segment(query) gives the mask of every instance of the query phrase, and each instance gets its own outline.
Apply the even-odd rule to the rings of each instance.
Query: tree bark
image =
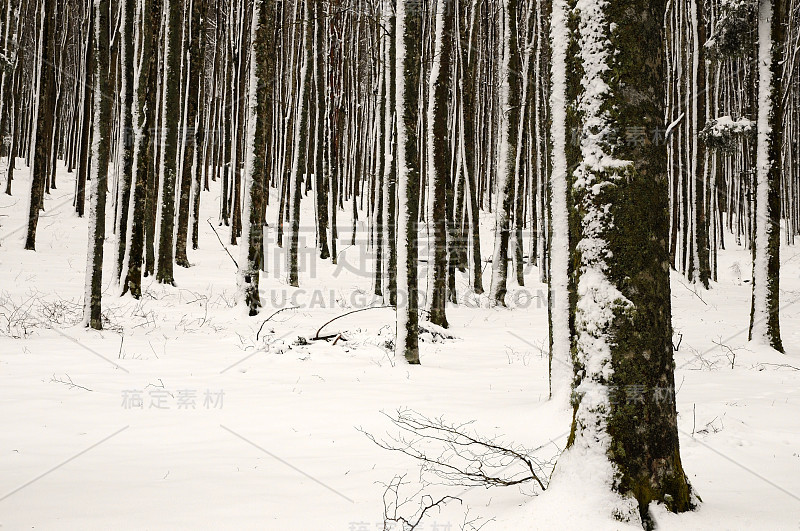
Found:
[[[692,509],[691,490],[680,459],[675,398],[668,249],[669,233],[666,150],[662,143],[621,143],[614,140],[631,127],[644,127],[646,131],[663,130],[665,80],[662,29],[665,1],[611,0],[586,6],[578,14],[579,67],[582,71],[576,107],[583,124],[579,164],[575,172],[576,209],[580,219],[580,239],[572,257],[578,263],[576,333],[573,347],[575,372],[574,417],[567,451],[561,458],[580,475],[585,457],[610,463],[603,473],[584,478],[604,491],[610,484],[619,497],[614,517],[624,520],[638,520],[646,527],[652,527],[648,504],[661,501],[669,511],[680,512]]]

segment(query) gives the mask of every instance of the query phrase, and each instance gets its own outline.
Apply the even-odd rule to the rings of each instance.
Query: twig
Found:
[[[692,293],[699,299],[703,302],[704,305],[708,306],[708,303],[697,293],[686,285],[686,284],[679,280],[678,282],[683,286],[690,292]]]
[[[55,373],[50,381],[56,383],[60,383],[68,386],[69,389],[75,388],[79,388],[87,391],[92,392],[93,390],[78,384],[74,383],[69,375],[65,374],[67,380],[63,380],[56,378]]]
[[[454,425],[446,423],[441,419],[430,419],[413,411],[400,409],[395,417],[382,413],[401,431],[400,435],[391,438],[390,443],[379,439],[359,428],[372,442],[385,449],[402,453],[421,462],[423,472],[430,472],[450,484],[473,487],[512,486],[534,481],[543,492],[548,487],[539,475],[546,476],[543,464],[536,460],[528,449],[502,445],[492,440],[470,434],[467,429],[471,422]],[[422,448],[431,442],[444,448],[438,456],[430,456]],[[513,465],[523,470],[505,472]]]
[[[321,326],[317,331],[313,339],[311,340],[318,340],[322,339],[319,335],[323,328],[329,324],[337,320],[352,314],[360,312],[369,310],[378,309],[392,308],[393,306],[385,305],[383,306],[375,306],[354,310],[338,316],[328,321]]]
[[[682,333],[678,333],[678,343],[677,345],[673,345],[674,351],[679,351],[680,346],[682,342],[683,335]]]
[[[780,368],[789,368],[795,370],[800,371],[800,368],[788,364],[784,364],[766,363],[763,362],[759,364],[762,365],[767,365],[774,366]]]
[[[235,265],[238,270],[239,268],[238,263],[232,255],[224,244],[219,235],[217,231],[213,225],[208,217],[207,221],[209,225],[212,229],[217,237],[222,247],[226,252],[229,256]]]
[[[265,324],[275,316],[283,311],[293,309],[298,309],[301,307],[297,306],[291,306],[293,307],[288,307],[277,310],[266,319],[262,322],[261,326],[260,326],[256,336],[256,341],[258,341],[260,333],[262,330]]]
[[[457,497],[446,495],[435,501],[433,497],[427,494],[422,494],[420,502],[421,509],[413,515],[407,518],[397,514],[399,509],[411,501],[413,497],[407,498],[401,503],[399,499],[399,492],[401,487],[407,484],[403,481],[405,474],[401,476],[396,476],[385,486],[385,490],[383,494],[384,510],[384,531],[388,531],[389,527],[389,523],[401,524],[401,531],[412,531],[417,529],[423,519],[429,511],[435,508],[441,511],[441,507],[454,500],[463,505],[463,500]],[[387,502],[387,494],[391,498]],[[392,513],[390,516],[390,508],[392,508]],[[394,525],[390,529],[395,529]],[[422,489],[416,493],[419,494]],[[394,500],[390,500],[393,496]]]

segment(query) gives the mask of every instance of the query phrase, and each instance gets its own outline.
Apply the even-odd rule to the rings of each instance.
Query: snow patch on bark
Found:
[[[635,521],[639,519],[636,500],[618,495],[613,488],[618,471],[608,456],[611,440],[607,430],[607,417],[610,407],[609,382],[613,374],[611,359],[612,339],[609,333],[617,314],[626,310],[631,304],[609,279],[607,259],[612,255],[605,234],[613,225],[611,205],[597,197],[627,173],[631,163],[614,157],[609,148],[612,143],[613,123],[606,109],[610,88],[606,82],[611,56],[608,34],[612,29],[605,16],[608,1],[578,0],[580,57],[584,71],[582,81],[583,93],[578,103],[584,125],[581,141],[581,162],[575,172],[575,189],[582,203],[581,238],[578,244],[580,274],[577,288],[578,296],[575,320],[576,336],[576,363],[581,370],[581,380],[573,392],[579,401],[575,413],[574,442],[561,458],[553,482],[554,487],[575,496],[575,488],[584,493],[580,498],[591,500],[598,514],[605,514],[622,521]]]
[[[761,0],[759,4],[758,31],[758,97],[756,177],[756,205],[755,209],[756,223],[754,244],[753,281],[753,315],[751,335],[752,340],[757,343],[770,344],[768,325],[769,320],[768,301],[769,295],[768,291],[769,239],[772,228],[768,204],[770,183],[769,174],[773,162],[770,158],[770,133],[769,128],[770,118],[773,112],[772,103],[773,80],[772,69],[772,43],[771,30],[773,9],[771,0]]]
[[[569,231],[567,189],[568,171],[566,157],[566,53],[570,37],[567,25],[567,2],[563,0],[554,0],[552,6],[551,30],[552,64],[551,68],[552,88],[550,103],[552,115],[551,133],[552,137],[552,172],[550,177],[552,224],[550,299],[549,309],[551,313],[552,331],[551,374],[551,395],[553,400],[566,404],[568,400],[572,378],[572,364],[570,344],[568,276],[569,260]]]

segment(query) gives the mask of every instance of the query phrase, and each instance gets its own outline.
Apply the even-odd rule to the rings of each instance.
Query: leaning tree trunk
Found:
[[[753,249],[753,281],[750,328],[749,333],[751,340],[769,345],[776,350],[783,352],[780,330],[779,314],[780,226],[781,217],[780,200],[780,188],[782,168],[783,84],[782,46],[785,41],[785,0],[759,0],[758,53],[758,104],[755,209],[756,232]]]
[[[638,521],[650,528],[649,502],[663,502],[668,511],[681,512],[692,508],[691,489],[681,464],[675,400],[668,248],[669,234],[666,147],[658,143],[637,144],[615,142],[620,133],[635,127],[663,131],[665,80],[662,28],[666,1],[610,0],[596,3],[585,3],[577,18],[578,57],[582,71],[576,106],[584,126],[574,187],[580,223],[580,238],[572,258],[577,264],[577,288],[576,335],[573,346],[575,376],[573,424],[566,453],[561,457],[562,473],[582,475],[582,485],[602,492],[611,487],[618,496],[613,512],[617,519]]]
[[[399,190],[398,215],[399,228],[397,250],[397,339],[395,347],[398,356],[404,356],[408,364],[419,364],[418,279],[418,247],[417,228],[419,216],[420,170],[417,127],[419,116],[419,86],[420,76],[422,15],[418,4],[409,0],[399,0],[397,5],[395,37],[396,41],[396,89],[398,186]]]

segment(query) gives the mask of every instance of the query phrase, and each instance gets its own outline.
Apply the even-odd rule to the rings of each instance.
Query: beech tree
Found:
[[[90,64],[92,65],[89,76],[93,86],[93,142],[91,148],[91,187],[89,208],[88,243],[86,274],[86,285],[84,301],[84,325],[97,330],[102,330],[102,310],[101,306],[104,250],[107,184],[107,175],[103,174],[102,159],[106,154],[101,146],[106,139],[103,134],[102,118],[105,94],[103,88],[102,73],[108,64],[108,56],[103,46],[102,34],[107,30],[102,24],[108,19],[102,16],[103,9],[107,9],[108,4],[102,0],[94,0],[92,22],[90,26],[93,35]]]
[[[780,331],[779,312],[780,240],[781,206],[780,191],[782,172],[782,151],[784,114],[782,48],[786,38],[785,23],[785,3],[781,0],[758,0],[758,105],[755,195],[755,234],[753,250],[753,284],[749,339],[766,344],[783,353]]]
[[[160,182],[160,203],[158,255],[156,278],[160,283],[174,284],[173,265],[174,255],[175,191],[178,168],[181,64],[183,2],[179,0],[165,0],[165,10],[167,17],[165,32],[163,103],[160,124],[159,139],[161,143],[159,168]]]
[[[662,143],[618,143],[619,132],[634,126],[650,129],[664,126],[664,46],[651,44],[662,42],[665,2],[607,0],[581,3],[574,26],[579,74],[570,76],[577,98],[574,109],[583,125],[578,164],[573,174],[580,236],[572,258],[577,265],[577,294],[573,343],[575,375],[573,424],[565,455],[560,458],[578,473],[584,465],[572,455],[606,464],[604,474],[584,478],[605,490],[609,484],[619,496],[615,517],[650,524],[649,503],[662,502],[672,512],[688,511],[693,505],[690,487],[680,459],[675,399],[668,247],[668,207],[666,149]]]
[[[422,16],[419,4],[408,0],[398,0],[395,31],[396,39],[396,61],[395,65],[396,85],[395,97],[397,121],[398,207],[397,282],[397,341],[395,347],[397,355],[404,357],[409,364],[419,364],[418,267],[418,234],[420,179],[420,165],[418,151],[417,127],[419,110],[419,93],[421,50],[420,32]]]
[[[36,235],[40,210],[44,208],[44,194],[45,184],[50,172],[49,170],[55,108],[54,93],[54,67],[50,59],[53,54],[55,35],[53,24],[56,0],[43,0],[41,6],[41,30],[39,34],[41,54],[38,58],[39,68],[36,82],[38,86],[38,97],[36,103],[35,142],[33,162],[31,170],[31,185],[25,250],[35,250]]]

